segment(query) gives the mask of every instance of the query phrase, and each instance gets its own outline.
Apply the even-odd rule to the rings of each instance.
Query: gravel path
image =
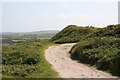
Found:
[[[53,69],[58,72],[61,78],[114,78],[114,76],[112,76],[109,74],[102,71],[95,69],[97,68],[90,67],[81,63],[79,63],[76,61],[71,59],[69,53],[69,52],[73,45],[75,45],[75,43],[72,43],[68,44],[64,44],[52,46],[48,48],[45,52],[45,57],[48,62],[52,65]]]

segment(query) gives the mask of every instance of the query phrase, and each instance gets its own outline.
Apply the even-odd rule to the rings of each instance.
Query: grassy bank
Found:
[[[100,38],[94,38],[88,39],[78,43],[78,44],[74,46],[70,52],[71,54],[71,58],[74,59],[78,60],[83,63],[87,64],[91,64],[89,65],[94,66],[101,70],[103,70],[111,73],[116,76],[120,76],[120,68],[119,70],[120,64],[119,65],[120,61],[120,38],[107,37],[104,37]]]
[[[51,66],[45,59],[44,54],[44,50],[48,48],[49,46],[54,45],[54,44],[48,41],[43,40],[45,41],[36,40],[38,41],[33,41],[25,43],[14,45],[16,46],[4,47],[3,49],[3,53],[2,51],[3,57],[3,70],[2,68],[3,74],[3,78],[15,77],[16,78],[20,77],[23,78],[21,77],[28,78],[50,78],[57,77],[57,73],[53,70],[52,70]]]

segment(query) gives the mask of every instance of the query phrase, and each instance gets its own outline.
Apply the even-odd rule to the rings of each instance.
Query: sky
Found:
[[[0,23],[2,27],[2,31],[5,32],[28,32],[46,30],[60,30],[67,26],[68,25],[88,26],[102,27],[106,27],[107,25],[116,24],[118,23],[118,1],[112,0],[91,0],[91,3],[90,0],[84,0],[78,1],[80,0],[74,1],[73,0],[67,1],[67,0],[59,2],[55,1],[50,1],[52,2],[45,0],[44,2],[40,1],[33,2],[30,0],[28,0],[32,2],[25,1],[27,2],[18,1],[12,0],[10,1],[12,2],[5,0],[0,3],[0,14],[1,20],[0,18]]]
[[[118,7],[118,24],[120,24],[120,2],[119,0]]]

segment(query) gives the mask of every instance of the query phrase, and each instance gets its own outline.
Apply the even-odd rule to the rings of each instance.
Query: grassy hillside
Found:
[[[69,25],[69,26],[65,28],[57,34],[50,39],[50,41],[52,41],[56,43],[69,43],[78,42],[82,39],[84,39],[87,35],[97,31],[99,28],[89,27],[79,27],[75,25]]]
[[[85,39],[95,37],[106,37],[104,36],[109,37],[115,37],[119,38],[120,37],[119,33],[120,35],[120,25],[110,25],[104,28],[98,28],[92,27],[86,26],[88,27],[82,27],[74,25],[69,25],[69,26],[65,28],[57,34],[50,39],[50,41],[52,41],[56,43],[69,43],[78,42]]]
[[[55,74],[57,73],[53,71],[50,66],[52,65],[48,64],[44,57],[44,50],[49,46],[54,44],[48,41],[44,41],[36,40],[38,41],[33,41],[25,43],[18,44],[13,46],[8,47],[4,47],[3,49],[2,56],[3,66],[2,70],[3,78],[8,77],[8,76],[11,77],[18,77],[35,78],[50,78],[50,77],[52,78],[58,76]]]
[[[114,75],[120,76],[120,69],[118,69],[120,66],[120,34],[120,25],[110,25],[104,28],[85,27],[80,27],[75,25],[71,25],[65,28],[60,32],[50,39],[50,41],[52,41],[56,43],[64,43],[79,42],[71,49],[70,54],[71,52],[71,58],[74,59],[78,60],[83,63],[93,65],[91,66],[95,66],[99,69],[112,73]]]
[[[95,32],[94,33],[88,34],[86,38],[99,37],[115,37],[120,38],[120,25],[110,25],[104,28],[102,28]]]

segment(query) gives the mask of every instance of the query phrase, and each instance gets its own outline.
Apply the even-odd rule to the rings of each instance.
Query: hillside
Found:
[[[112,73],[113,75],[120,76],[120,70],[118,69],[120,66],[120,34],[120,25],[110,25],[104,28],[85,27],[80,27],[75,25],[71,25],[65,28],[60,32],[50,39],[50,41],[52,41],[56,43],[66,43],[79,42],[74,46],[73,47],[70,52],[71,56],[71,58],[79,61],[86,64],[97,67],[99,69]]]
[[[120,76],[120,68],[119,70],[120,64],[119,65],[120,61],[120,38],[104,37],[100,38],[95,38],[87,39],[78,43],[78,44],[74,46],[70,52],[71,54],[71,58],[74,59],[78,60],[83,63],[88,64],[92,65],[90,66],[95,66],[99,69],[112,73],[113,75]]]
[[[84,39],[87,35],[97,31],[98,29],[99,31],[99,28],[89,27],[81,27],[74,25],[69,25],[69,26],[65,28],[57,34],[50,39],[50,41],[52,41],[56,43],[69,43],[78,42],[82,39]]]
[[[110,25],[104,28],[102,28],[95,32],[94,33],[88,34],[86,38],[99,37],[115,37],[120,38],[120,25]]]
[[[56,43],[69,43],[78,42],[84,39],[95,37],[106,37],[104,36],[109,37],[120,37],[119,33],[120,35],[120,25],[110,25],[104,28],[88,27],[90,26],[84,27],[82,27],[74,25],[70,25],[68,26],[61,31],[50,39],[50,41],[52,41]]]

